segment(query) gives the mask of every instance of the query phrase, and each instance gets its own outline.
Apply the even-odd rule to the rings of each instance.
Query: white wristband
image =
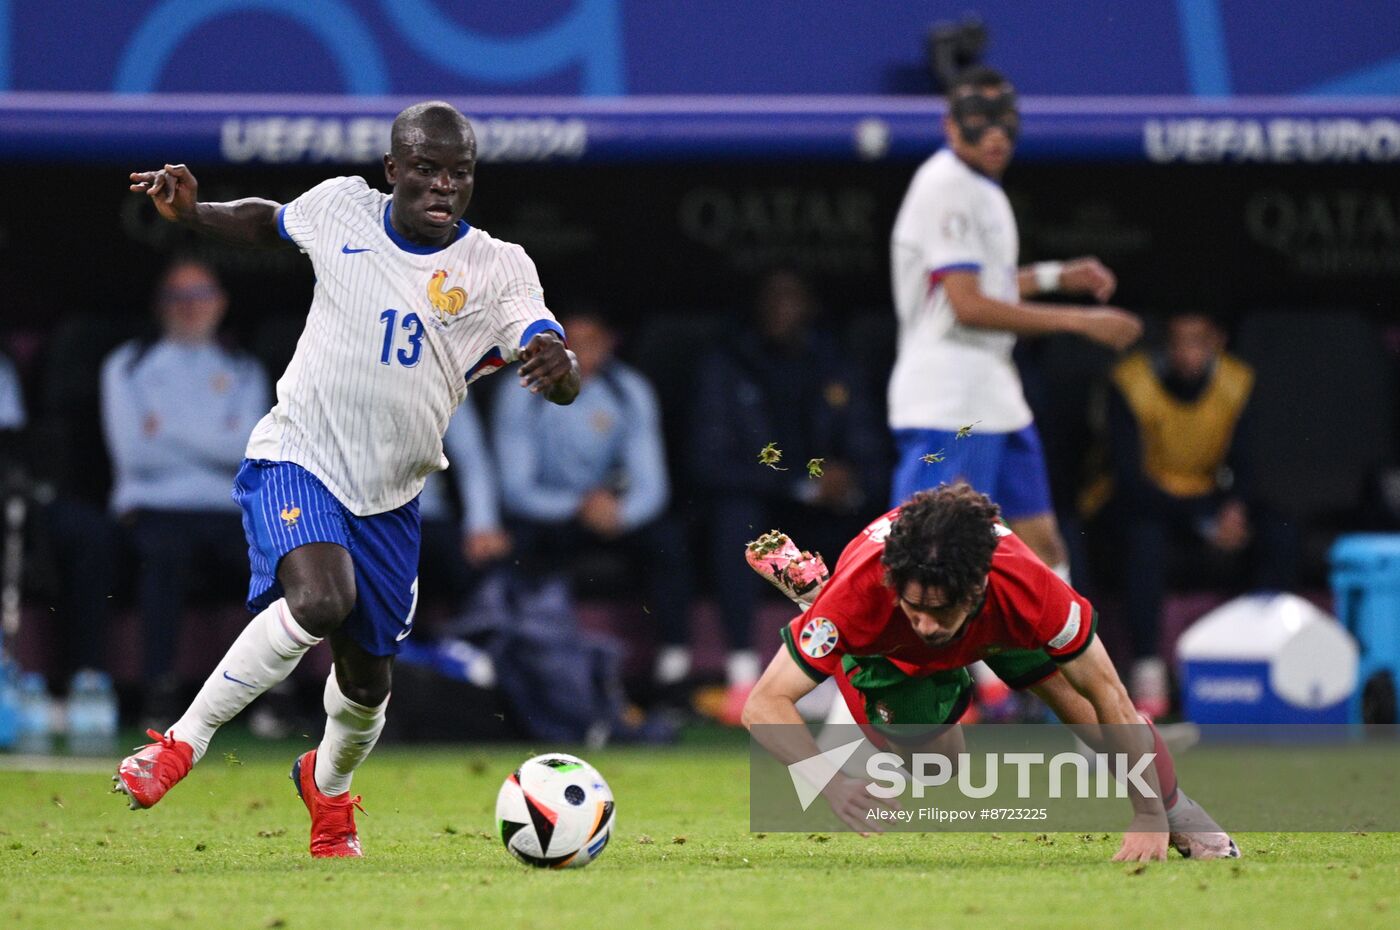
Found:
[[[1059,290],[1061,275],[1064,269],[1064,263],[1057,261],[1036,262],[1032,267],[1037,289],[1041,294]]]

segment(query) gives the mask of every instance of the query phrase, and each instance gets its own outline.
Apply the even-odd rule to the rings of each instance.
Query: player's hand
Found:
[[[521,386],[537,394],[543,394],[549,399],[557,403],[569,403],[577,396],[579,380],[576,356],[567,348],[557,333],[547,331],[535,335],[520,353],[522,364],[519,371]]]
[[[197,201],[197,181],[186,165],[167,165],[159,171],[134,172],[130,174],[130,190],[147,194],[161,216],[171,222],[182,222],[193,217]]]
[[[1224,552],[1235,552],[1245,547],[1249,543],[1250,531],[1246,509],[1240,501],[1231,500],[1222,504],[1217,516],[1211,541],[1217,548]]]
[[[1130,832],[1125,834],[1119,852],[1113,857],[1113,861],[1136,862],[1165,861],[1167,857],[1169,832]]]
[[[496,529],[469,533],[463,538],[462,545],[463,556],[470,566],[479,567],[503,558],[510,552],[512,545],[511,537],[504,530]]]
[[[1079,333],[1085,337],[1117,351],[1122,351],[1135,343],[1142,336],[1143,326],[1141,319],[1134,314],[1114,307],[1088,308],[1081,313]]]
[[[863,836],[884,832],[881,820],[869,816],[873,809],[899,810],[899,804],[893,799],[879,798],[869,793],[865,782],[842,774],[837,773],[822,792],[831,808],[840,820]]]
[[[1075,259],[1064,263],[1060,278],[1059,290],[1068,294],[1088,294],[1101,303],[1106,302],[1116,290],[1116,276],[1094,256]]]
[[[583,525],[598,535],[608,539],[621,533],[620,501],[616,495],[603,488],[595,488],[585,496],[579,511],[579,518]]]

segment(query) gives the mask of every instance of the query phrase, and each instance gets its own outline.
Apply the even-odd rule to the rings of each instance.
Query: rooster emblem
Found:
[[[431,276],[428,286],[428,295],[430,303],[437,310],[440,317],[445,322],[448,317],[456,316],[465,306],[467,299],[467,295],[463,288],[459,287],[444,290],[443,285],[447,277],[447,271],[439,269]]]
[[[285,507],[281,510],[280,515],[288,529],[294,528],[301,515],[301,509],[295,505],[289,507]]]

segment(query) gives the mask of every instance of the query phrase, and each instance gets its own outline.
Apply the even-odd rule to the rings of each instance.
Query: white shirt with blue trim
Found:
[[[984,295],[1008,302],[1019,302],[1017,279],[1019,249],[1017,224],[1008,199],[999,185],[968,167],[950,150],[943,148],[917,170],[898,213],[891,238],[891,276],[899,331],[897,356],[888,387],[889,420],[891,428],[953,430],[978,421],[978,432],[1014,432],[1033,422],[1011,354],[1017,337],[1005,331],[968,327],[957,322],[941,280],[954,271],[975,271]]]
[[[459,221],[456,238],[443,248],[421,247],[403,238],[391,226],[392,198],[355,176],[326,180],[278,210],[279,231],[310,257],[317,279],[309,314],[292,361],[277,384],[277,403],[255,428],[246,449],[247,458],[294,462],[311,472],[354,514],[362,516],[389,511],[408,503],[421,491],[427,476],[448,466],[441,439],[470,382],[517,359],[521,348],[541,330],[563,332],[546,306],[535,265],[522,249]]]

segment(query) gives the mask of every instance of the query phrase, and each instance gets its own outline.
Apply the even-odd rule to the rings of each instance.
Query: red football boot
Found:
[[[139,748],[133,755],[123,758],[114,777],[114,792],[127,794],[131,810],[151,808],[177,783],[188,774],[193,764],[193,749],[190,744],[149,729],[146,734],[157,742]]]
[[[310,851],[314,858],[363,857],[354,819],[354,808],[360,808],[361,796],[350,797],[348,791],[336,796],[328,796],[321,792],[315,782],[315,765],[316,749],[303,753],[293,765],[290,776],[311,816]]]

